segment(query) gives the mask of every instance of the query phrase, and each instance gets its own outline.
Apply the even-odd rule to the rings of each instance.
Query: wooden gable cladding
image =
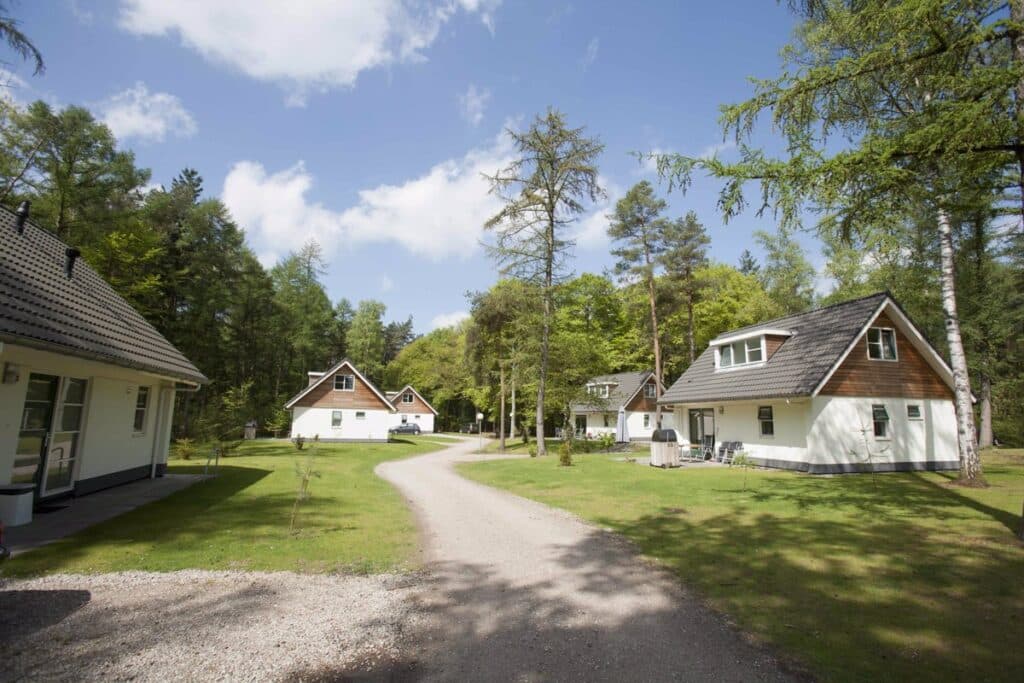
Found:
[[[895,330],[897,353],[897,361],[871,360],[868,355],[866,333],[860,337],[847,357],[819,393],[823,395],[855,397],[887,397],[953,399],[952,391],[889,317],[883,311],[870,327],[887,327]]]
[[[779,335],[765,335],[766,357],[769,360],[788,338],[787,336]]]
[[[344,366],[330,377],[326,379],[295,403],[295,407],[312,407],[321,408],[390,410],[391,406],[383,400],[356,374],[348,367]],[[354,389],[350,391],[334,390],[334,375],[354,375]]]
[[[407,390],[393,397],[392,403],[399,413],[408,414],[433,414],[433,410],[414,392]],[[412,403],[407,403],[403,401],[403,395],[407,393],[411,394],[413,398]]]
[[[633,399],[625,407],[626,411],[645,412],[655,412],[657,408],[656,402],[656,398],[647,398],[645,395],[645,390],[641,389]],[[644,386],[656,384],[652,376],[645,382]]]

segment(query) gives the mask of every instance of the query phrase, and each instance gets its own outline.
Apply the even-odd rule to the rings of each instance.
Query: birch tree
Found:
[[[952,4],[936,0],[816,0],[796,5],[803,19],[792,43],[783,49],[784,71],[778,78],[754,81],[754,94],[748,101],[722,108],[722,128],[736,139],[739,161],[662,155],[658,167],[676,188],[687,189],[696,171],[705,171],[725,181],[719,203],[726,221],[745,209],[749,182],[759,187],[758,213],[772,211],[785,226],[798,226],[808,207],[818,215],[818,230],[836,235],[882,230],[914,208],[927,207],[932,217],[932,235],[939,248],[941,264],[940,286],[946,337],[954,377],[961,484],[985,485],[976,443],[969,377],[957,309],[952,215],[962,206],[964,188],[979,178],[1001,178],[985,190],[1008,211],[1021,214],[1024,182],[1024,131],[1019,110],[1024,100],[1023,0],[1011,0],[1008,16],[1005,3],[978,0]],[[754,136],[760,118],[768,117],[785,142],[785,155],[775,159],[756,147]]]
[[[491,185],[491,192],[504,202],[504,207],[486,223],[485,227],[494,234],[494,241],[486,246],[490,256],[496,260],[502,273],[537,285],[541,302],[540,347],[537,374],[536,428],[538,455],[545,455],[544,428],[545,387],[548,367],[554,287],[569,275],[568,261],[573,244],[569,231],[589,205],[604,195],[599,183],[596,160],[605,147],[598,139],[585,136],[585,128],[570,128],[559,111],[549,108],[543,116],[537,116],[526,131],[507,131],[519,156],[508,167],[487,178]]]

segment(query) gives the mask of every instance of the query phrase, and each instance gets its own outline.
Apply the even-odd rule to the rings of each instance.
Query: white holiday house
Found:
[[[388,441],[388,429],[396,410],[387,397],[346,358],[324,372],[308,372],[309,384],[285,404],[285,408],[292,411],[291,438],[301,436],[310,439],[318,437],[320,441]]]
[[[648,440],[656,427],[657,393],[654,372],[648,370],[636,372],[625,372],[595,377],[586,383],[586,393],[588,398],[577,402],[571,406],[573,425],[578,436],[593,438],[605,433],[616,434],[619,413],[623,411],[629,440]],[[665,408],[662,414],[662,427],[668,429],[674,428],[675,420],[671,408]]]
[[[0,494],[9,495],[30,489],[36,499],[85,494],[129,481],[162,475],[166,466],[176,391],[193,391],[207,381],[203,374],[123,299],[67,245],[29,220],[27,202],[15,213],[0,207],[0,472]]]
[[[435,432],[435,417],[439,414],[427,400],[411,385],[407,385],[400,390],[393,392],[387,392],[386,396],[396,411],[391,417],[390,425],[395,426],[407,424],[414,424],[419,426],[421,431],[425,433]]]
[[[740,449],[760,465],[818,473],[869,471],[957,469],[958,455],[951,369],[887,292],[870,296],[720,334],[664,395],[661,403],[673,406],[682,442],[716,451],[725,443],[740,443]]]

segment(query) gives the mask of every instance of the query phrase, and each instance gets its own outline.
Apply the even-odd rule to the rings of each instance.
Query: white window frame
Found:
[[[715,358],[716,370],[731,370],[752,367],[757,367],[763,365],[767,356],[766,335],[761,335],[753,338],[742,339],[715,347]],[[749,360],[751,352],[755,352],[761,357],[754,360]],[[736,360],[741,353],[743,360]]]
[[[331,419],[331,428],[341,428],[343,421],[343,412],[340,410],[332,410]]]
[[[657,388],[656,384],[652,382],[645,385],[644,388],[644,394],[645,398],[657,398]]]
[[[151,388],[148,386],[139,386],[136,395],[136,400],[133,413],[132,433],[136,436],[140,436],[145,435],[148,416],[149,401],[151,394]],[[142,423],[140,428],[136,428],[140,411],[142,414]],[[144,395],[145,399],[140,407],[139,403],[139,398]]]
[[[343,374],[339,373],[334,376],[333,382],[334,390],[337,391],[354,391],[355,385],[355,374]],[[343,379],[343,386],[339,388],[338,383],[339,378]],[[345,385],[351,385],[347,389]]]
[[[888,415],[888,411],[884,404],[871,404],[872,430],[873,436],[876,441],[887,441],[891,440],[891,416]],[[881,408],[886,414],[886,419],[880,420],[875,418],[875,412],[876,408]],[[878,424],[884,424],[883,434],[879,435],[877,427]]]
[[[402,399],[402,403],[406,404],[412,404],[414,401],[414,396],[411,391],[403,394]]]
[[[769,405],[765,406],[758,406],[758,411],[757,415],[759,427],[759,436],[765,438],[774,438],[775,434],[774,423],[774,411],[773,406]],[[766,433],[764,428],[766,424],[771,424],[771,433]],[[769,417],[766,418],[762,417],[761,410],[767,409]]]
[[[894,362],[898,362],[898,348],[895,328],[875,326],[869,328],[865,334],[867,353],[868,359],[873,361]],[[885,333],[891,334],[893,357],[889,358],[885,358],[885,348],[884,337]],[[879,336],[877,341],[873,342],[871,336],[873,332],[877,332]],[[879,357],[872,356],[872,348],[878,348]]]
[[[355,419],[358,420],[365,420],[366,418],[366,412],[364,411],[356,411],[355,415]]]
[[[907,404],[906,408],[907,414],[907,419],[911,421],[923,421],[923,413],[921,404]],[[911,414],[911,409],[916,409],[917,414],[916,416]]]
[[[643,413],[643,428],[646,429],[650,428],[651,424],[651,418],[650,413]]]

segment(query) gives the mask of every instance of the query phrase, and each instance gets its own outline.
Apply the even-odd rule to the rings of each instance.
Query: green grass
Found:
[[[529,444],[523,443],[520,436],[506,438],[506,453],[515,454],[528,454]],[[545,438],[548,454],[558,454],[562,439],[550,438]],[[487,442],[481,452],[486,453],[497,453],[500,449],[500,444],[498,438]],[[632,443],[630,453],[640,452],[649,453],[649,445],[645,443]],[[592,440],[591,445],[595,454],[603,454],[596,442]],[[577,454],[586,454],[581,452],[583,447],[582,442],[577,441]],[[530,443],[535,443],[532,439]],[[623,453],[619,453],[620,458]]]
[[[2,573],[9,577],[62,572],[93,573],[129,570],[166,571],[190,568],[364,573],[409,568],[417,545],[417,529],[412,515],[398,492],[372,472],[379,462],[439,449],[431,436],[401,438],[390,444],[320,444],[313,469],[321,474],[310,485],[311,498],[300,506],[296,534],[289,533],[289,524],[299,482],[295,467],[310,447],[300,453],[286,440],[246,442],[233,457],[222,459],[218,476],[59,541],[14,558],[3,565]],[[170,461],[171,473],[201,473],[203,461]]]
[[[645,554],[662,562],[750,633],[770,643],[823,680],[1018,680],[1024,663],[1024,547],[1014,536],[1024,498],[1024,450],[985,453],[986,490],[950,487],[951,473],[921,473],[820,477],[775,471],[716,468],[666,471],[618,462],[605,455],[580,456],[572,468],[557,467],[557,458],[493,461],[459,466],[466,476],[570,511],[631,538]]]

